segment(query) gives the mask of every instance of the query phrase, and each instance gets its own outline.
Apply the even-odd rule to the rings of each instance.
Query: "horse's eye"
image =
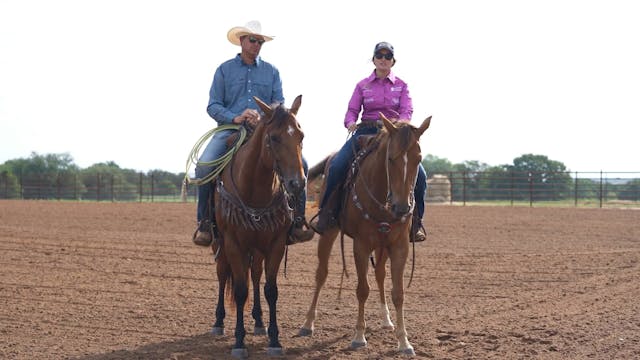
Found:
[[[280,136],[276,135],[270,135],[270,141],[276,143],[280,143],[281,141],[281,140]]]

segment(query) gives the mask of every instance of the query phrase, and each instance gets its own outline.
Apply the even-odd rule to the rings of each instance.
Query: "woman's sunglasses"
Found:
[[[261,45],[266,41],[263,39],[259,39],[252,36],[250,36],[249,39],[250,43],[255,44],[256,42]]]
[[[392,53],[388,53],[384,54],[380,53],[376,53],[375,56],[376,59],[382,59],[383,57],[387,60],[392,60],[394,56]]]

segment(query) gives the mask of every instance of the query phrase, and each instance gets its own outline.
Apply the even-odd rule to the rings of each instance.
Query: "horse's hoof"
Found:
[[[211,331],[211,334],[218,336],[224,335],[224,328],[222,327],[213,327]]]
[[[367,343],[367,342],[352,341],[351,343],[351,347],[352,349],[356,349],[364,347],[366,347]]]
[[[415,356],[415,352],[413,348],[414,347],[408,347],[408,348],[400,350],[401,354],[405,355],[414,356]]]
[[[313,332],[313,330],[312,329],[300,328],[299,332],[298,333],[299,336],[312,336]]]
[[[248,350],[245,348],[234,348],[233,350],[232,348],[231,354],[234,358],[243,359],[249,358],[248,357]]]
[[[396,327],[392,324],[386,324],[381,327],[385,330],[394,330],[395,328]]]
[[[282,356],[284,353],[282,347],[268,347],[267,350],[267,355],[270,356]]]
[[[265,327],[254,327],[254,335],[265,335],[267,334],[266,329]]]

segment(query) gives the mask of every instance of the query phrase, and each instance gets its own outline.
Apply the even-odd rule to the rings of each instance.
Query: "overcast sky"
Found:
[[[81,168],[112,160],[124,169],[185,171],[187,157],[197,139],[216,124],[206,113],[209,89],[215,68],[240,50],[225,39],[229,29],[255,19],[261,21],[264,34],[275,36],[275,40],[264,45],[260,56],[280,68],[287,107],[299,93],[304,96],[298,118],[306,135],[303,153],[311,165],[340,147],[348,135],[342,124],[347,104],[356,82],[370,74],[373,46],[381,40],[394,44],[397,61],[394,72],[408,83],[414,103],[413,123],[417,125],[427,116],[434,115],[430,129],[421,137],[422,152],[457,162],[475,160],[492,165],[512,164],[513,159],[529,152],[562,162],[572,171],[640,171],[638,124],[640,117],[640,2],[631,0],[441,1],[320,1],[108,0],[0,0],[0,164],[11,159],[28,157],[32,154],[68,153]]]

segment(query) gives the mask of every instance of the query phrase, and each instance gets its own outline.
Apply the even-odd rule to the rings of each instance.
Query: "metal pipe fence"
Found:
[[[429,174],[427,202],[437,202],[463,205],[472,204],[485,204],[519,206],[545,206],[549,205],[607,207],[640,207],[640,172],[602,172],[454,172]],[[170,178],[141,173],[132,175],[98,173],[94,174],[41,174],[19,177],[13,181],[4,176],[0,176],[0,199],[37,199],[87,201],[101,201],[122,202],[127,201],[150,202],[175,202],[182,201],[182,174]],[[196,186],[187,186],[186,199],[195,203],[197,196]],[[309,200],[313,200],[316,194],[309,190]]]
[[[602,172],[501,172],[497,173],[487,172],[451,172],[444,174],[430,174],[428,189],[430,194],[440,194],[435,200],[459,204],[465,205],[469,203],[488,203],[492,204],[540,206],[549,205],[611,207],[627,206],[632,207],[640,207],[640,172]],[[433,200],[433,196],[428,196],[427,201]]]

